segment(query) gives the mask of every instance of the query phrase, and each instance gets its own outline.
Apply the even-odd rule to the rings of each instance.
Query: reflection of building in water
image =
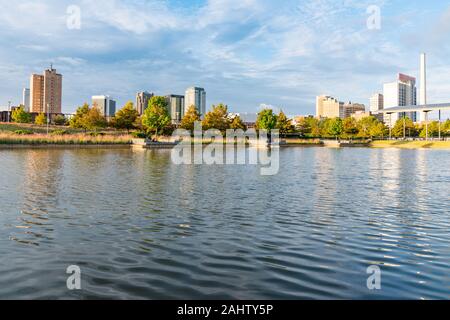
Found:
[[[38,245],[43,240],[48,239],[52,239],[51,233],[53,229],[51,221],[49,217],[49,211],[56,211],[56,203],[60,189],[60,180],[62,176],[60,170],[64,151],[48,150],[28,150],[24,153],[25,157],[25,163],[23,185],[21,188],[23,195],[23,201],[21,210],[18,218],[19,222],[16,227],[18,232],[10,238],[21,243]]]

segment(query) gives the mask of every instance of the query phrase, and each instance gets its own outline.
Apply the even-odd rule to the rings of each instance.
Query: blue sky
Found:
[[[280,107],[290,115],[314,113],[315,95],[326,94],[335,96],[343,101],[353,101],[368,104],[369,95],[382,90],[383,82],[394,81],[398,72],[418,76],[419,52],[428,52],[429,102],[450,102],[450,5],[448,1],[354,0],[277,1],[273,0],[95,0],[72,0],[18,1],[0,0],[0,106],[6,106],[9,100],[20,104],[22,87],[29,87],[29,75],[41,71],[52,63],[63,76],[63,111],[70,112],[94,95],[109,94],[116,98],[120,105],[134,99],[137,91],[146,90],[161,95],[172,93],[183,94],[187,87],[194,85],[206,88],[208,106],[222,102],[235,112],[256,112],[262,104]],[[381,8],[381,30],[368,30],[366,22],[369,16],[366,11],[371,4]],[[81,29],[67,29],[67,9],[68,5],[78,5],[81,11]]]

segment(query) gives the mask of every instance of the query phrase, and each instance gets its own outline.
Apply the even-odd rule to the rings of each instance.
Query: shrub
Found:
[[[147,137],[146,133],[137,131],[136,132],[132,132],[131,135],[135,138],[143,139],[147,138]]]
[[[70,133],[66,130],[61,130],[57,129],[59,130],[55,130],[50,133],[53,135],[65,135]]]
[[[22,130],[15,130],[14,133],[20,135],[30,135],[34,133],[34,132],[29,130],[25,130],[21,129]]]

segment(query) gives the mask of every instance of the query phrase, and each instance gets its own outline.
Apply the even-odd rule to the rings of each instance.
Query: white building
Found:
[[[393,107],[402,106],[417,105],[416,96],[417,98],[416,82],[416,78],[402,74],[399,74],[397,81],[390,83],[384,84],[383,94],[384,98],[384,108],[389,108]],[[417,118],[416,112],[409,112],[405,113],[397,113],[385,116],[389,126],[393,126],[397,120],[405,116],[416,122]],[[390,117],[390,123],[388,122]]]
[[[115,115],[116,111],[116,103],[110,96],[104,95],[101,95],[97,96],[92,96],[92,106],[98,108],[101,114],[106,117],[112,117]]]
[[[25,110],[25,111],[29,112],[30,110],[30,90],[29,88],[25,88],[23,89],[22,98],[22,105],[24,106]]]
[[[203,88],[195,87],[191,87],[186,90],[185,95],[185,102],[184,100],[185,109],[184,113],[185,115],[187,111],[190,106],[195,106],[197,110],[200,114],[202,118],[203,118],[206,113],[206,92]]]
[[[384,115],[381,113],[378,114],[378,110],[379,111],[384,109],[384,98],[383,94],[377,93],[375,93],[370,97],[369,110],[371,113],[381,121],[384,121]]]

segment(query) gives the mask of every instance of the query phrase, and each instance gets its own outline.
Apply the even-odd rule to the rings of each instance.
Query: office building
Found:
[[[136,110],[138,111],[139,115],[143,115],[144,112],[147,108],[150,100],[154,95],[153,93],[149,93],[144,91],[145,92],[141,92],[137,93],[136,98]]]
[[[389,108],[393,107],[402,106],[417,105],[416,100],[417,93],[416,90],[416,79],[410,76],[402,74],[398,74],[398,78],[395,82],[389,83],[384,84],[383,94],[384,98],[384,108]],[[395,113],[390,115],[386,115],[386,120],[388,125],[392,127],[397,120],[405,116],[416,122],[417,120],[416,112],[408,112],[404,113]]]
[[[61,113],[62,93],[62,75],[57,73],[55,69],[51,65],[50,69],[45,70],[43,75],[32,74],[30,81],[30,112],[35,113],[42,113],[59,114]]]
[[[185,109],[184,113],[186,113],[187,109],[192,105],[196,107],[197,111],[202,115],[202,119],[206,112],[206,93],[204,89],[203,88],[195,87],[191,87],[186,90],[185,95]]]
[[[92,106],[98,109],[103,116],[107,118],[113,117],[115,115],[116,111],[116,103],[110,96],[104,95],[100,95],[98,96],[93,96],[92,99]]]
[[[345,103],[343,107],[344,109],[344,114],[343,118],[348,118],[352,116],[353,114],[358,113],[365,113],[365,105],[363,104],[348,102],[346,105]]]
[[[339,101],[331,96],[316,96],[316,118],[333,118],[337,117],[344,118],[344,103]]]
[[[168,111],[170,115],[173,124],[179,124],[181,120],[184,115],[184,107],[185,97],[181,95],[173,95],[173,94],[165,97],[168,105]]]
[[[377,119],[383,122],[384,120],[384,115],[381,113],[377,112],[384,109],[384,98],[383,94],[377,93],[375,93],[370,97],[369,110]]]
[[[24,107],[25,111],[29,112],[30,110],[30,90],[29,88],[25,88],[23,89],[22,98],[22,104]]]

